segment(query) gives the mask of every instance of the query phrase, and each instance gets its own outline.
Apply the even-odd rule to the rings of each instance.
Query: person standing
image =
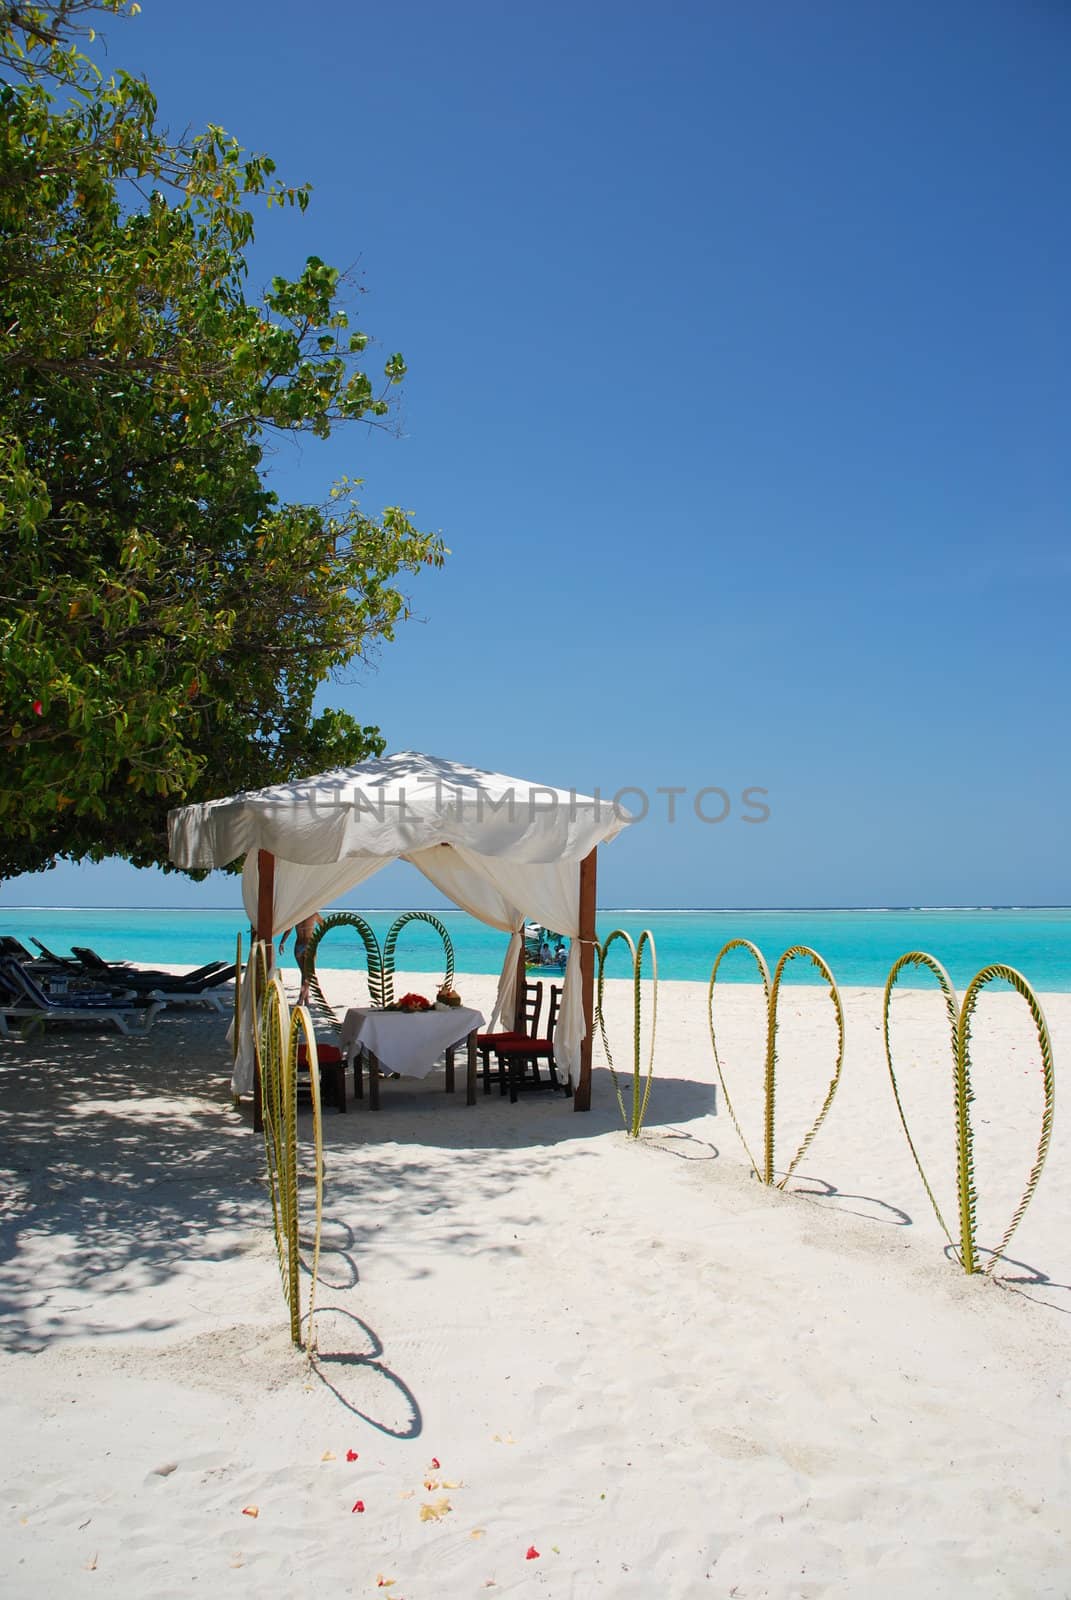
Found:
[[[305,961],[305,954],[313,934],[324,920],[321,911],[316,911],[294,925],[294,955],[300,971],[302,979],[298,1000],[300,1006],[308,1003],[310,975],[306,970]],[[279,949],[281,954],[291,929],[286,929],[280,938]]]

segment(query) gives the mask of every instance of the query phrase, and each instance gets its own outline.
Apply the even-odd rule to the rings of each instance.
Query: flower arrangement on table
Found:
[[[406,994],[385,1009],[409,1013],[425,1012],[432,1009],[432,1003],[425,997],[415,992],[411,992]]]
[[[449,984],[445,984],[437,991],[435,1003],[449,1007],[457,1007],[461,1005],[461,997]]]

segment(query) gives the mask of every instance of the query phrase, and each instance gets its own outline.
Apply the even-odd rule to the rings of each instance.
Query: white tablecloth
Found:
[[[383,1068],[405,1076],[423,1078],[430,1074],[439,1058],[447,1048],[463,1041],[469,1033],[482,1027],[486,1019],[479,1011],[461,1006],[419,1013],[405,1013],[364,1007],[347,1009],[341,1028],[341,1045],[347,1055],[352,1055],[359,1046],[371,1050]]]

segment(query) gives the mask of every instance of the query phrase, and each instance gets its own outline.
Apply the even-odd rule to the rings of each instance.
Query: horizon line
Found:
[[[631,914],[681,915],[806,912],[902,912],[1071,910],[1071,905],[1057,903],[919,904],[886,904],[853,905],[717,906],[677,906],[597,905],[596,912],[621,912]],[[47,905],[31,903],[0,903],[0,914],[11,911],[87,912],[92,911],[176,911],[200,914],[207,912],[226,912],[245,919],[244,908],[235,906],[145,905],[118,903],[82,905]],[[385,905],[339,908],[362,912],[401,912],[425,907]],[[435,908],[447,914],[472,915],[456,905]]]

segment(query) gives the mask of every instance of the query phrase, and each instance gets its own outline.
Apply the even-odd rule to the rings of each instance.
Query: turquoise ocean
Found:
[[[601,910],[597,919],[600,937],[619,926],[635,936],[648,927],[656,939],[660,978],[707,982],[716,953],[731,938],[747,938],[759,946],[771,967],[787,946],[806,943],[821,952],[842,986],[881,986],[897,956],[911,949],[924,949],[942,962],[960,989],[983,965],[999,961],[1018,969],[1037,990],[1071,992],[1071,908],[892,909],[846,910]],[[63,955],[74,944],[89,946],[106,958],[196,966],[214,959],[233,959],[237,936],[249,932],[241,909],[41,908],[0,905],[0,931],[29,943],[33,936]],[[458,972],[492,973],[501,969],[507,937],[458,911],[434,909],[453,939]],[[411,923],[398,938],[398,969],[441,974],[441,946],[432,928]],[[339,930],[322,945],[321,965],[355,969],[364,965],[364,954],[355,934]],[[724,961],[718,980],[755,982],[755,968],[742,951]],[[359,908],[382,941],[397,912]],[[612,950],[607,975],[620,976],[626,972],[627,954],[619,942]],[[816,981],[809,963],[795,962],[789,970],[792,981]]]

